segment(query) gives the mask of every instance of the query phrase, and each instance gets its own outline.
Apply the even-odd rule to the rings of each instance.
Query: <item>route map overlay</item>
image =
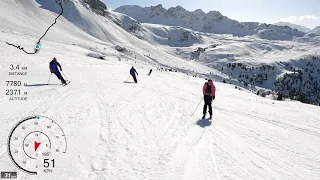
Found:
[[[57,23],[57,21],[63,13],[64,12],[63,8],[62,3],[57,3],[59,4],[61,8],[61,12],[57,17],[55,20],[55,21],[46,31],[36,44],[35,47],[34,52],[27,52],[24,48],[19,45],[15,45],[7,42],[5,43],[11,46],[16,47],[16,48],[21,50],[27,54],[36,54],[40,49],[41,48],[40,44],[42,39],[43,39],[50,29],[52,27]]]

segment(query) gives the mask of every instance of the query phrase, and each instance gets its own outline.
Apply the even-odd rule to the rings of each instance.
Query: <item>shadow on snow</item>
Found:
[[[123,81],[123,83],[135,83],[135,82]]]
[[[201,119],[199,120],[198,120],[196,124],[201,127],[204,128],[210,126],[211,126],[212,122],[210,121],[208,120],[210,119]]]
[[[47,86],[51,86],[56,85],[57,86],[62,84],[29,84],[24,86],[29,87],[34,87]]]

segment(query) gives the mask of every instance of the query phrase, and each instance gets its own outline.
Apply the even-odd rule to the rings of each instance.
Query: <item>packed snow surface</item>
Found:
[[[5,80],[22,80],[28,85],[21,89],[28,92],[28,101],[11,101],[3,93],[0,98],[0,171],[18,171],[18,179],[112,179],[116,180],[141,179],[177,180],[182,179],[216,179],[220,180],[237,179],[255,180],[260,179],[320,179],[320,107],[292,101],[275,101],[258,96],[248,91],[236,89],[233,85],[216,82],[216,98],[213,102],[213,120],[201,120],[203,100],[197,109],[197,106],[202,98],[202,87],[205,80],[187,75],[191,69],[201,75],[216,71],[194,61],[186,61],[169,53],[162,48],[139,39],[124,30],[109,19],[97,15],[79,1],[66,5],[65,14],[42,41],[41,49],[37,55],[28,55],[14,47],[8,46],[6,42],[16,43],[32,50],[34,43],[51,24],[59,12],[59,8],[50,0],[1,0],[0,5],[0,80],[2,90],[6,89]],[[54,119],[63,129],[67,137],[68,147],[67,153],[57,159],[54,174],[41,174],[34,176],[20,172],[9,159],[7,151],[7,138],[12,127],[21,119],[35,115],[41,115]],[[53,75],[50,81],[50,85],[46,85],[50,75],[48,63],[55,56],[62,65],[64,75],[72,82],[64,88]],[[28,75],[19,77],[8,75],[10,64],[20,64],[28,67]],[[134,84],[128,72],[133,64],[139,73],[138,84]],[[158,66],[175,69],[180,72],[156,71]],[[153,68],[151,76],[145,75]],[[106,59],[99,59],[100,55]]]

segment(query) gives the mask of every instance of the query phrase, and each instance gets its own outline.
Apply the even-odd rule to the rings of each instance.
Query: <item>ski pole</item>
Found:
[[[64,71],[61,71],[64,76],[68,82],[68,79],[63,72]]]
[[[203,99],[204,98],[202,98],[199,103],[192,115],[193,116],[196,111],[201,103]]]
[[[52,74],[51,72],[47,85],[48,84],[49,84]]]

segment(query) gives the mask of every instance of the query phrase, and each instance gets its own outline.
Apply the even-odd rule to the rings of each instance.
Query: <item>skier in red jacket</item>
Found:
[[[204,97],[204,101],[205,103],[203,109],[203,115],[202,119],[205,119],[206,114],[207,110],[207,106],[209,106],[209,109],[210,119],[212,119],[212,100],[216,99],[215,98],[215,93],[216,89],[214,85],[212,80],[210,79],[211,80],[207,80],[209,81],[205,83],[202,89]]]

